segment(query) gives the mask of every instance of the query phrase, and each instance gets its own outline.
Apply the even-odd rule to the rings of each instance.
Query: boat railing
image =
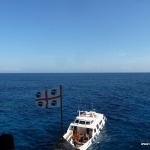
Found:
[[[79,111],[79,116],[82,117],[89,117],[96,118],[97,116],[95,112],[91,112],[83,111]]]

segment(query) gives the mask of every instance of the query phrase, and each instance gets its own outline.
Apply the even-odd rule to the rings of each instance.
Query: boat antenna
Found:
[[[78,105],[78,111],[80,117],[80,108],[81,100],[79,100]]]
[[[85,105],[85,112],[86,110],[86,103]]]
[[[80,106],[80,100],[78,103],[78,112],[79,110],[79,106],[80,108],[79,104]]]
[[[92,111],[93,109],[93,99],[91,105],[92,103]]]

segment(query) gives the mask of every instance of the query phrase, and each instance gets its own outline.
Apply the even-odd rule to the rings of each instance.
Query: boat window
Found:
[[[97,129],[99,129],[99,125],[98,124],[96,125]]]
[[[92,125],[93,121],[93,119],[91,122]]]
[[[94,129],[94,132],[96,132],[96,129]]]
[[[99,125],[101,125],[102,121],[101,122],[100,120]]]
[[[85,124],[85,121],[80,121],[80,124]]]
[[[79,123],[79,120],[76,120],[75,123]]]
[[[70,130],[73,130],[74,127],[72,126],[70,126]]]
[[[90,122],[86,122],[87,125],[90,125]]]

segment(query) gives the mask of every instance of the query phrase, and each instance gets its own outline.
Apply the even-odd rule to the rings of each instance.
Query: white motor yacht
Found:
[[[100,133],[105,124],[106,118],[103,114],[95,112],[96,111],[79,111],[79,115],[76,117],[75,121],[71,123],[67,131],[64,135],[63,138],[72,145],[75,149],[80,150],[85,150],[95,141],[97,137]]]

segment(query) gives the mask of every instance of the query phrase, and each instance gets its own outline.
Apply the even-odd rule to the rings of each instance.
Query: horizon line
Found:
[[[150,73],[150,72],[0,72],[0,74],[80,74],[78,73],[83,74],[100,74],[109,73],[107,74],[112,73],[117,73],[115,74],[120,73]]]

